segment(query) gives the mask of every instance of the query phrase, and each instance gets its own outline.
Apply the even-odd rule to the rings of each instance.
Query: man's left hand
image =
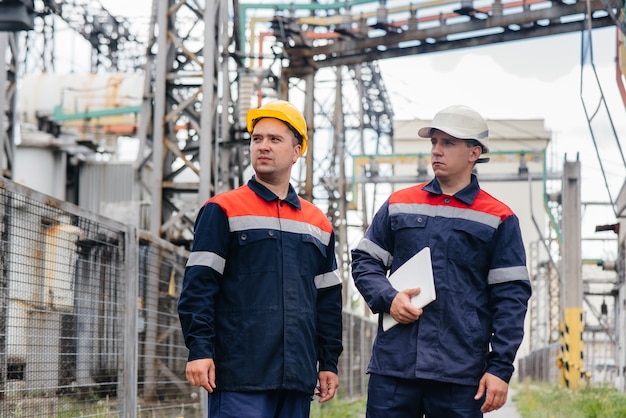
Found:
[[[334,373],[329,371],[321,371],[318,373],[319,385],[316,389],[316,395],[320,397],[319,402],[323,403],[328,401],[334,397],[339,384],[338,376]]]
[[[482,398],[486,391],[485,401],[481,408],[481,412],[486,413],[491,412],[500,408],[506,403],[508,392],[508,385],[506,382],[494,375],[489,373],[485,373],[479,382],[479,386],[476,394],[474,398],[476,400]]]

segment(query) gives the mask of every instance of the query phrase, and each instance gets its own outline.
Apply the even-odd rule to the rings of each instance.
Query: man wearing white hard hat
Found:
[[[434,178],[429,182],[393,192],[376,214],[364,237],[352,251],[352,274],[356,286],[373,312],[380,314],[379,327],[368,369],[369,378],[367,418],[444,418],[453,417],[476,418],[501,407],[506,402],[509,382],[514,370],[513,363],[524,334],[524,320],[531,291],[519,221],[510,208],[481,189],[476,176],[472,172],[475,164],[490,161],[482,155],[489,152],[489,132],[487,124],[480,114],[467,106],[455,105],[437,112],[431,124],[420,129],[417,135],[431,140],[431,162]],[[419,287],[397,291],[387,277],[427,246],[430,251],[436,299],[421,308],[414,306],[411,300],[420,293]],[[385,315],[390,315],[398,325],[388,328],[382,326]]]
[[[189,353],[185,376],[191,385],[204,388],[208,393],[209,418],[309,418],[312,396],[318,394],[320,403],[333,399],[338,387],[338,360],[342,350],[342,282],[338,275],[335,254],[335,237],[331,223],[320,209],[300,197],[290,183],[292,167],[305,151],[307,143],[307,127],[304,117],[293,104],[279,99],[247,112],[247,127],[250,137],[250,158],[255,174],[246,185],[214,196],[203,205],[197,217],[192,251],[187,263],[178,309],[182,330]]]

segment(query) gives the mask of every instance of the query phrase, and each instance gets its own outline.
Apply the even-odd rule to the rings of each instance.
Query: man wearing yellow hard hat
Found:
[[[280,100],[274,100],[257,109],[252,109],[248,111],[247,118],[247,130],[251,134],[257,122],[263,118],[274,118],[278,120],[283,121],[294,134],[301,147],[299,155],[304,155],[307,147],[307,125],[303,116],[297,108],[289,102]]]
[[[200,210],[196,221],[194,243],[187,265],[178,310],[184,336],[189,352],[186,375],[191,385],[203,387],[209,392],[209,417],[232,418],[261,417],[297,418],[309,416],[311,399],[316,394],[322,403],[334,398],[338,385],[338,359],[342,349],[342,284],[337,272],[334,231],[323,211],[298,196],[290,181],[292,166],[305,153],[307,142],[307,125],[301,113],[290,102],[275,100],[247,113],[247,128],[251,138],[250,153],[254,175],[246,185],[215,196],[207,201]]]
[[[368,369],[369,379],[367,407],[367,418],[442,418],[453,417],[478,418],[503,406],[507,399],[508,385],[514,370],[513,362],[524,333],[524,320],[531,291],[519,221],[510,208],[481,189],[473,170],[475,164],[489,161],[482,154],[489,152],[487,123],[477,111],[465,105],[453,105],[438,112],[431,123],[418,131],[418,135],[431,141],[431,165],[434,177],[431,181],[393,192],[376,214],[364,237],[352,251],[352,273],[355,284],[374,313],[390,316],[399,324],[385,330],[381,318]],[[427,247],[430,254],[436,299],[424,306],[413,306],[413,300],[421,291],[417,286],[397,291],[386,277]],[[416,278],[424,272],[414,271]]]

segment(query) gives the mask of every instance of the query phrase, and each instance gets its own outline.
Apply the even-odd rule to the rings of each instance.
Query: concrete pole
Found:
[[[563,174],[562,207],[563,255],[562,254],[564,285],[562,291],[564,308],[573,307],[582,307],[583,297],[582,281],[581,228],[581,203],[580,184],[581,168],[580,161],[573,162],[565,162]]]
[[[169,7],[172,2],[168,1],[158,2],[157,15],[156,23],[158,27],[157,42],[158,50],[155,75],[157,88],[154,94],[152,157],[152,173],[150,189],[151,191],[151,208],[150,231],[153,235],[161,237],[163,197],[163,180],[165,151],[163,142],[165,133],[164,126],[165,122],[166,94],[165,88],[166,84],[168,57],[168,51],[169,43],[167,38],[168,26],[168,15]]]
[[[576,389],[585,381],[581,380],[586,376],[584,369],[583,354],[584,350],[582,337],[584,328],[582,302],[583,302],[581,240],[581,205],[580,186],[581,168],[580,161],[576,160],[575,162],[565,162],[563,174],[562,195],[562,229],[563,233],[562,254],[563,269],[562,308],[563,315],[561,325],[561,355],[560,359],[561,371],[561,385],[571,389]]]

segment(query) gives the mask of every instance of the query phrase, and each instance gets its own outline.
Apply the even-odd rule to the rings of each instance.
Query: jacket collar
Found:
[[[454,197],[460,201],[468,205],[471,205],[478,194],[480,190],[480,187],[477,178],[474,174],[471,174],[471,179],[470,184],[458,192],[454,194]],[[430,182],[423,186],[423,190],[436,195],[442,195],[443,193],[437,179],[433,178]]]
[[[263,198],[266,202],[271,202],[275,200],[278,200],[278,196],[256,180],[256,176],[254,174],[251,179],[248,181],[248,185],[259,197]],[[288,194],[284,200],[286,202],[292,206],[297,209],[301,208],[300,200],[298,195],[292,185],[290,183]]]

